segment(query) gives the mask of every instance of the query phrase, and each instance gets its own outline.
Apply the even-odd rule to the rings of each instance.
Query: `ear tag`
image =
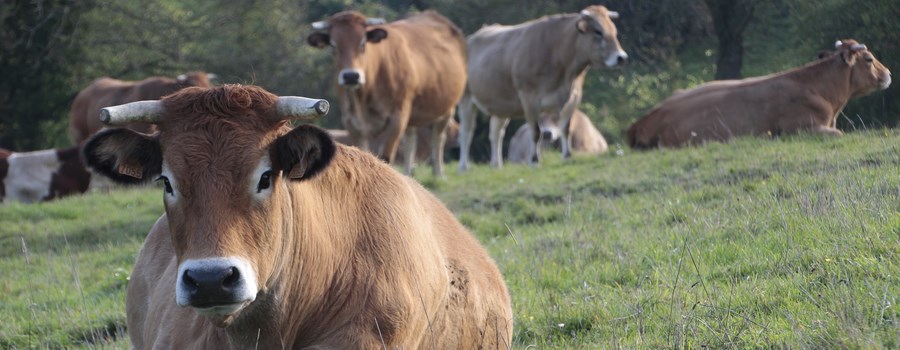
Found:
[[[129,176],[138,179],[142,179],[143,176],[141,167],[133,164],[125,164],[123,163],[118,165],[118,173]]]
[[[294,166],[293,166],[288,175],[289,178],[294,179],[300,179],[304,176],[305,170],[306,169],[298,164]]]

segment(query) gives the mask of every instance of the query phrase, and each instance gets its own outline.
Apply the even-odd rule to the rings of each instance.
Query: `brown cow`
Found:
[[[571,149],[574,153],[589,154],[601,154],[607,151],[608,145],[605,139],[586,114],[580,110],[576,110],[573,115],[568,128],[571,140]],[[510,141],[507,160],[514,163],[526,163],[533,151],[534,144],[531,129],[527,124],[523,124],[516,132]],[[542,134],[542,146],[547,147],[561,143],[561,131],[558,123],[558,119],[548,115],[542,115],[539,122]]]
[[[185,87],[194,86],[207,87],[211,86],[209,79],[214,79],[215,75],[202,72],[191,72],[179,76],[175,79],[164,77],[150,77],[140,81],[124,81],[106,77],[96,79],[87,87],[78,93],[73,101],[70,114],[70,136],[74,144],[80,144],[103,127],[98,118],[101,108],[142,100],[155,100]],[[152,127],[146,124],[130,125],[134,130],[144,132],[152,132]]]
[[[739,80],[717,81],[704,84],[692,89],[676,93],[655,107],[646,115],[631,125],[627,132],[628,144],[635,149],[674,147],[711,141],[724,141],[740,135],[774,135],[807,131],[830,135],[842,135],[841,131],[835,128],[837,116],[851,98],[889,87],[891,80],[890,71],[880,63],[864,45],[850,39],[836,42],[836,52],[801,67],[765,76]]]
[[[29,152],[10,152],[0,149],[0,201],[16,201],[26,203],[50,200],[70,195],[84,193],[89,187],[91,180],[91,175],[84,166],[80,156],[80,149],[76,146],[66,148],[45,150]]]
[[[618,19],[618,13],[601,6],[590,6],[579,13],[547,16],[514,26],[491,25],[483,28],[468,38],[468,81],[466,93],[460,102],[460,171],[467,171],[469,150],[475,124],[475,107],[496,118],[491,118],[491,166],[502,167],[502,141],[510,118],[524,118],[534,131],[534,145],[540,142],[538,120],[541,112],[560,115],[560,125],[567,125],[581,99],[583,82],[588,68],[593,65],[612,67],[625,63],[628,57],[617,41],[617,30],[611,19]],[[562,150],[564,158],[569,156],[571,143],[567,129],[563,128]],[[532,148],[536,151],[528,163],[539,162],[539,148]]]
[[[257,87],[229,85],[212,88],[186,88],[159,101],[141,102],[104,109],[107,122],[120,125],[135,120],[156,122],[160,133],[148,136],[117,127],[99,132],[84,145],[87,163],[99,172],[125,183],[157,179],[163,184],[165,213],[153,226],[139,254],[126,292],[127,330],[136,349],[404,349],[425,348],[446,349],[509,348],[512,335],[512,308],[502,275],[486,251],[441,202],[421,186],[363,150],[336,144],[324,130],[307,124],[291,129],[285,118],[310,118],[326,114],[328,102],[297,97],[277,97]]]
[[[440,177],[443,173],[444,129],[454,113],[455,105],[462,94],[466,79],[465,41],[462,33],[451,21],[432,11],[418,13],[388,24],[382,24],[384,20],[367,18],[356,11],[339,12],[324,21],[314,23],[313,27],[319,31],[308,36],[308,44],[319,48],[332,47],[342,122],[349,133],[354,145],[374,152],[371,143],[377,134],[384,133],[385,143],[378,155],[389,163],[393,162],[402,136],[415,137],[415,128],[431,126],[433,173]],[[406,148],[406,172],[411,174],[414,149]]]
[[[430,161],[431,157],[431,130],[423,128],[417,128],[415,139],[415,161],[417,163]],[[458,138],[459,124],[453,119],[451,119],[445,132],[446,141],[445,144],[445,150],[457,145]],[[345,145],[353,145],[348,132],[346,130],[334,129],[327,130],[334,140]],[[383,135],[379,133],[370,144],[373,149],[377,151],[383,147],[385,141]],[[404,138],[401,142],[400,148],[405,148],[409,146],[405,143],[412,141],[408,138]],[[402,154],[398,154],[396,159],[400,162],[405,162],[405,156]]]

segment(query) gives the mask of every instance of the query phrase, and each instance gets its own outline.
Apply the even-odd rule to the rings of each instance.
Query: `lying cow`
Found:
[[[574,153],[591,154],[601,154],[606,152],[608,148],[607,142],[600,132],[591,122],[588,116],[580,110],[576,110],[570,120],[568,129],[571,140],[571,148]],[[530,155],[534,153],[534,148],[532,129],[525,123],[516,132],[510,141],[507,160],[514,163],[527,163]],[[562,132],[558,124],[558,119],[544,114],[539,121],[540,128],[543,133],[541,146],[546,147],[560,143]]]
[[[724,141],[740,135],[774,135],[807,131],[830,135],[843,135],[836,127],[837,117],[850,98],[865,95],[889,87],[891,80],[891,72],[878,61],[866,47],[852,39],[836,42],[836,51],[804,66],[770,75],[740,80],[716,81],[704,84],[692,89],[676,93],[655,107],[646,115],[631,125],[627,132],[628,145],[637,149],[664,147],[675,147],[712,141]]]
[[[489,255],[441,202],[413,180],[398,173],[373,156],[359,149],[336,144],[324,130],[307,124],[291,129],[286,119],[309,119],[326,114],[328,102],[297,97],[278,97],[254,86],[227,85],[214,88],[187,88],[158,101],[138,102],[104,109],[104,122],[117,125],[138,121],[158,123],[159,134],[146,135],[122,128],[102,130],[85,144],[86,162],[99,172],[124,183],[158,180],[163,186],[166,213],[154,224],[139,254],[127,289],[126,306],[128,332],[135,349],[416,349],[494,349],[511,347],[512,311],[504,279]]]
[[[405,138],[401,141],[401,148],[410,147],[405,143],[415,141],[415,163],[431,161],[431,146],[432,142],[430,129],[422,128],[417,128],[415,139]],[[457,144],[458,137],[459,125],[455,120],[451,119],[445,131],[446,142],[445,143],[445,150]],[[354,145],[347,131],[338,129],[329,129],[327,130],[334,140],[345,145]],[[378,135],[369,145],[375,150],[380,150],[383,146],[385,141],[383,135]],[[398,154],[398,162],[405,162],[405,156],[402,154]]]
[[[70,195],[84,193],[90,185],[91,175],[83,165],[78,147],[74,146],[68,148],[26,152],[11,152],[0,149],[0,201],[16,201],[26,203],[45,201]]]
[[[74,144],[80,144],[103,127],[98,118],[101,108],[131,102],[143,100],[155,100],[185,87],[194,86],[207,87],[211,86],[209,79],[214,79],[215,74],[207,74],[203,72],[191,72],[179,76],[175,79],[164,77],[152,77],[139,81],[124,81],[106,77],[96,79],[87,87],[78,93],[73,101],[70,114],[70,135]],[[153,129],[148,123],[128,126],[142,132],[149,132]]]
[[[402,136],[414,137],[416,128],[430,126],[433,143],[431,148],[434,174],[441,177],[443,171],[444,131],[454,112],[455,105],[462,94],[466,80],[466,47],[462,32],[448,19],[432,11],[414,14],[386,25],[382,19],[367,18],[358,12],[349,11],[336,14],[324,21],[313,23],[313,28],[319,31],[308,36],[308,44],[318,48],[332,47],[342,123],[349,132],[353,144],[374,152],[371,142],[379,134],[384,134],[385,143],[378,155],[389,163],[393,162]],[[414,149],[406,148],[406,173],[412,173]]]
[[[589,6],[579,13],[549,16],[513,26],[492,25],[484,27],[468,38],[468,81],[466,93],[460,102],[460,171],[467,170],[470,145],[474,130],[476,114],[475,107],[492,116],[490,127],[491,166],[502,167],[502,141],[510,118],[524,118],[533,131],[533,145],[540,142],[538,119],[542,112],[560,115],[560,125],[567,125],[581,99],[584,78],[590,66],[614,67],[625,63],[628,57],[617,40],[617,30],[611,19],[618,19],[618,13],[601,6]],[[561,143],[564,158],[570,155],[570,135],[564,129]],[[529,163],[539,162],[539,148],[532,147],[536,152],[527,158]]]

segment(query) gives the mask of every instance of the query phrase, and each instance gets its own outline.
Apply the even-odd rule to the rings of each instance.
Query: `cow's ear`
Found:
[[[822,51],[817,55],[818,59],[823,59],[831,56],[833,52],[829,51],[825,50],[826,51]]]
[[[585,33],[588,31],[589,27],[588,21],[586,17],[582,15],[576,23],[576,26],[577,30],[581,33]]]
[[[125,128],[115,128],[101,131],[90,138],[85,144],[83,148],[84,159],[86,164],[97,172],[119,183],[128,184],[144,183],[153,180],[161,173],[162,161],[162,152],[157,134],[151,135],[142,134]]]
[[[847,65],[852,66],[855,64],[856,59],[858,55],[857,52],[850,50],[841,50],[840,54],[843,60]]]
[[[324,48],[330,45],[330,38],[329,34],[320,32],[316,32],[309,35],[307,39],[308,44],[314,47],[319,48]]]
[[[387,31],[381,28],[375,28],[366,32],[366,41],[370,43],[377,43],[384,39],[388,37]]]
[[[300,125],[287,134],[280,137],[274,142],[271,151],[271,155],[275,169],[283,171],[286,177],[296,180],[307,180],[327,168],[334,156],[336,149],[335,143],[325,130],[311,125]]]

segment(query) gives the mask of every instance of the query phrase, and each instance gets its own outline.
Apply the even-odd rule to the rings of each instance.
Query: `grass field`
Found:
[[[480,165],[465,175],[456,174],[453,163],[446,181],[431,179],[428,167],[419,168],[419,180],[440,197],[481,240],[502,269],[514,301],[516,349],[680,348],[900,348],[900,314],[896,306],[900,289],[900,130],[872,130],[835,138],[801,136],[770,140],[747,139],[673,151],[633,152],[627,149],[596,157],[577,157],[564,163],[556,153],[546,154],[542,167],[508,166],[500,171]],[[0,348],[129,348],[124,328],[124,287],[143,236],[162,211],[159,189],[146,188],[95,194],[38,205],[3,205],[0,210]]]

